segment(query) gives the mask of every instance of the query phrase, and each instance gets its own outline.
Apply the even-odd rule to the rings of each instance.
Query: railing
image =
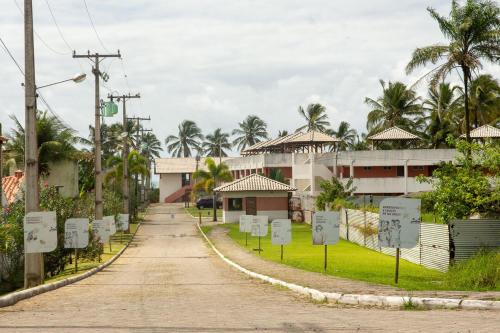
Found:
[[[191,191],[192,187],[192,185],[186,185],[184,186],[168,196],[164,199],[164,202],[167,203],[172,203],[177,201],[177,200],[181,198],[189,192]]]

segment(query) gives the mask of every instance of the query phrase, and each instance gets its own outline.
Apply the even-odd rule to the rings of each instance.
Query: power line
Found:
[[[97,38],[102,47],[108,52],[110,52],[109,51],[104,44],[99,35],[95,26],[87,4],[86,0],[83,0],[83,1],[89,20]]]
[[[52,9],[48,0],[45,0],[45,2],[48,8],[53,21],[56,27],[61,38],[71,52],[73,49],[69,44],[65,37],[64,36],[58,24]]]
[[[19,64],[12,54],[8,47],[6,45],[1,37],[0,36],[0,41],[3,46],[3,47],[12,60],[20,71],[23,76],[24,76],[24,72]]]

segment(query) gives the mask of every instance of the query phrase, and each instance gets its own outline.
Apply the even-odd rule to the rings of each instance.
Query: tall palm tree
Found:
[[[221,162],[221,158],[228,156],[224,149],[231,149],[231,145],[229,141],[229,133],[224,133],[221,128],[217,128],[213,133],[205,136],[205,140],[203,144],[204,151],[207,156],[219,156],[219,163]]]
[[[287,130],[280,130],[278,133],[278,137],[284,137],[290,134],[288,132]]]
[[[106,165],[110,170],[106,172],[104,180],[107,185],[113,184],[118,191],[122,189],[121,184],[123,180],[123,159],[118,156],[112,156],[106,161]],[[137,175],[146,176],[150,173],[147,166],[148,162],[147,159],[136,150],[132,150],[128,156],[129,174],[134,176]],[[130,176],[129,181],[132,179]]]
[[[50,172],[48,163],[68,159],[72,159],[76,156],[77,150],[74,145],[82,142],[82,138],[77,136],[75,131],[65,126],[57,117],[50,115],[46,112],[37,112],[36,117],[37,142],[38,146],[39,166],[39,173],[45,175]],[[15,122],[15,127],[8,136],[9,140],[6,147],[9,152],[9,158],[12,158],[18,164],[24,164],[25,138],[25,133],[24,128],[15,116],[11,114],[10,118]]]
[[[338,130],[329,129],[326,134],[333,136],[341,140],[336,146],[338,150],[346,150],[347,148],[351,148],[354,143],[356,139],[357,133],[355,129],[351,128],[349,123],[343,120],[339,125]]]
[[[326,107],[318,103],[313,104],[309,104],[305,111],[300,105],[298,110],[299,114],[306,120],[306,124],[296,129],[296,131],[300,131],[305,129],[308,131],[314,130],[324,132],[330,124],[328,120],[328,116],[326,113]]]
[[[146,157],[147,163],[147,167],[148,173],[146,177],[146,199],[149,203],[149,195],[151,188],[151,165],[153,162],[155,157],[158,158],[160,157],[160,152],[163,151],[161,146],[161,142],[157,138],[155,134],[151,132],[147,132],[141,139],[140,152],[141,155]]]
[[[198,192],[196,191],[204,190],[208,194],[213,194],[213,221],[217,221],[217,216],[216,212],[217,206],[217,198],[216,193],[212,190],[223,182],[228,182],[232,180],[232,175],[227,165],[223,163],[216,164],[216,162],[210,157],[205,159],[206,170],[202,169],[199,169],[193,173],[193,179],[199,180],[193,185],[193,191]]]
[[[461,119],[462,101],[461,97],[454,92],[461,89],[457,86],[450,87],[452,86],[448,83],[441,83],[438,87],[432,86],[429,87],[428,97],[423,103],[423,109],[426,114],[425,118],[427,126],[425,135],[429,145],[433,148],[438,148],[443,146],[447,146],[446,139],[449,134],[457,134],[457,128]]]
[[[432,8],[428,8],[430,15],[438,24],[444,36],[449,40],[449,44],[437,44],[416,49],[413,53],[412,58],[406,68],[406,72],[410,73],[417,68],[429,64],[434,64],[441,63],[427,74],[431,76],[431,83],[435,86],[456,68],[460,68],[463,82],[465,116],[466,138],[470,142],[470,118],[469,95],[469,85],[472,74],[482,68],[482,58],[494,63],[500,63],[500,48],[498,32],[500,28],[500,9],[494,1],[484,0],[467,0],[462,6],[456,1],[452,1],[452,7],[448,17],[441,16]]]
[[[401,82],[389,82],[387,86],[383,80],[379,80],[383,90],[382,95],[375,100],[367,97],[365,99],[365,103],[373,109],[368,113],[367,128],[370,134],[381,131],[394,126],[397,126],[410,131],[416,131],[419,122],[415,122],[422,113],[419,98],[413,90],[407,88],[405,84]]]
[[[352,150],[359,151],[364,150],[368,150],[369,148],[369,146],[367,142],[367,134],[365,133],[361,133],[361,135],[356,135],[356,139],[352,147]]]
[[[470,96],[470,108],[474,111],[473,116],[475,127],[486,124],[498,125],[500,122],[500,87],[497,80],[490,75],[480,75],[471,82],[469,94]]]
[[[267,128],[267,124],[261,119],[255,115],[249,115],[244,121],[238,124],[239,128],[233,130],[232,135],[237,135],[236,139],[234,139],[233,144],[240,151],[257,143],[268,138]]]
[[[204,139],[200,129],[195,122],[188,120],[184,120],[178,127],[178,136],[171,135],[166,138],[165,143],[167,146],[167,151],[176,157],[191,157],[191,149],[198,149],[200,146],[200,141]]]

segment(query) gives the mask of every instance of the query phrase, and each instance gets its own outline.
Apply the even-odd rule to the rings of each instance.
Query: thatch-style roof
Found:
[[[225,184],[214,189],[215,192],[232,192],[255,191],[285,192],[297,191],[297,189],[292,187],[288,185],[258,174],[252,174],[242,178],[229,183]]]

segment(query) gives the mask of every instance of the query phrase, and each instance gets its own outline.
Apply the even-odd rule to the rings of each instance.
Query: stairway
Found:
[[[192,189],[192,185],[185,185],[173,193],[168,196],[164,199],[164,203],[169,203],[182,202],[184,196],[190,193]]]

